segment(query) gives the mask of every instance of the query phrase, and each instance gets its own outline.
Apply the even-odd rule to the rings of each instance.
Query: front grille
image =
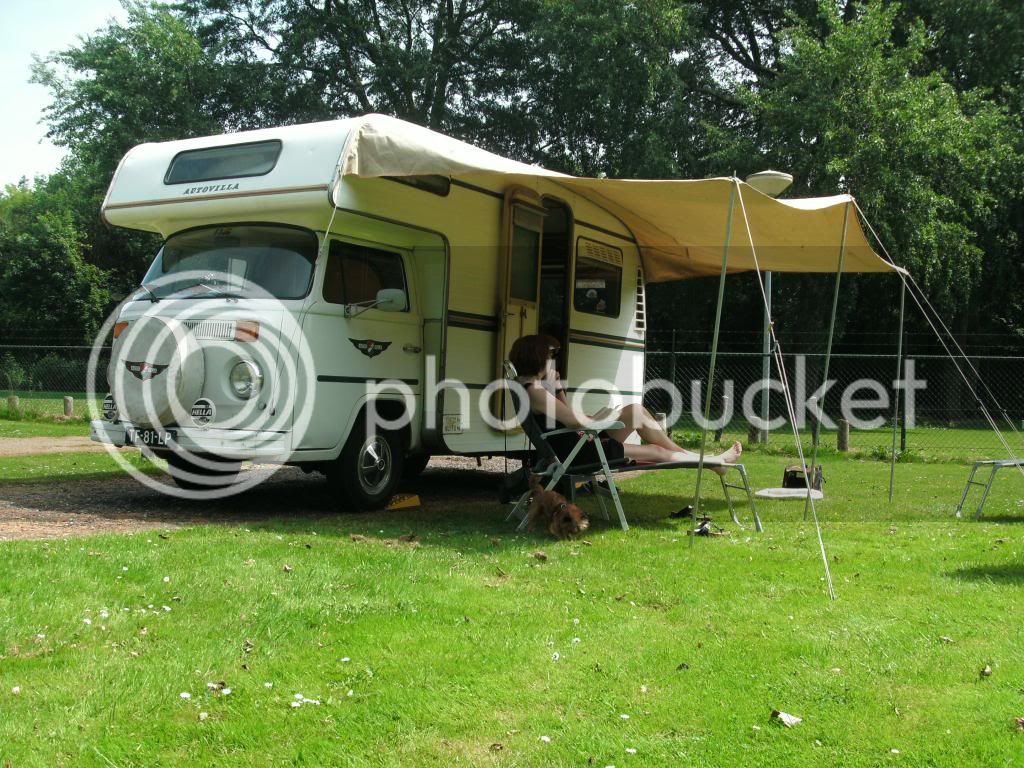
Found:
[[[197,320],[188,320],[183,323],[193,335],[196,339],[233,340],[235,336],[235,321]]]

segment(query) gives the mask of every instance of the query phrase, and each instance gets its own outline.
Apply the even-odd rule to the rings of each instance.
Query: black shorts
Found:
[[[549,443],[561,461],[565,462],[579,440],[581,436],[574,431],[553,436],[549,439]],[[609,464],[613,463],[624,458],[624,445],[606,432],[602,430],[595,439],[600,439],[604,454]],[[600,464],[600,459],[595,442],[593,439],[585,443],[575,457],[570,468]]]

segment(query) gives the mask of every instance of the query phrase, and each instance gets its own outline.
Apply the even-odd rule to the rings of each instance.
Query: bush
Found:
[[[12,391],[21,389],[24,385],[27,378],[27,374],[25,370],[9,351],[0,359],[0,381],[6,384],[7,388]]]
[[[56,391],[79,392],[85,389],[87,366],[86,360],[70,359],[51,352],[39,359],[32,367],[33,388],[44,391]]]

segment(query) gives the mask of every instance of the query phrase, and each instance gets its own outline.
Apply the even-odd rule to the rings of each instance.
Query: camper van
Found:
[[[364,117],[136,146],[121,160],[103,204],[102,215],[110,225],[160,234],[163,241],[140,288],[125,301],[112,326],[114,336],[103,417],[92,422],[92,440],[116,446],[136,445],[168,459],[173,479],[184,488],[230,485],[243,461],[296,465],[323,473],[344,493],[339,506],[369,508],[385,505],[401,478],[416,474],[435,455],[519,455],[528,447],[521,430],[480,416],[504,411],[506,398],[493,387],[512,343],[521,335],[546,332],[559,342],[557,367],[570,396],[587,380],[606,383],[579,393],[579,406],[594,411],[608,404],[610,392],[622,404],[641,400],[644,368],[644,274],[635,237],[618,216],[559,182],[564,176],[507,160],[425,129],[382,116]],[[369,154],[354,155],[360,136],[372,133],[378,148],[394,146],[408,159],[402,175],[375,175]],[[418,173],[417,157],[448,157],[453,172],[442,174],[433,162]],[[506,170],[501,174],[461,172],[483,166]],[[371,410],[390,428],[367,426]]]

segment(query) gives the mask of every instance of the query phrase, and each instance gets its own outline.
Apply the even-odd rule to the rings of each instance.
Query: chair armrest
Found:
[[[605,429],[619,429],[624,428],[624,423],[617,421],[598,423],[591,427],[570,427],[562,428],[542,433],[541,437],[546,439],[551,436],[562,434],[579,433],[585,433],[596,434]]]

